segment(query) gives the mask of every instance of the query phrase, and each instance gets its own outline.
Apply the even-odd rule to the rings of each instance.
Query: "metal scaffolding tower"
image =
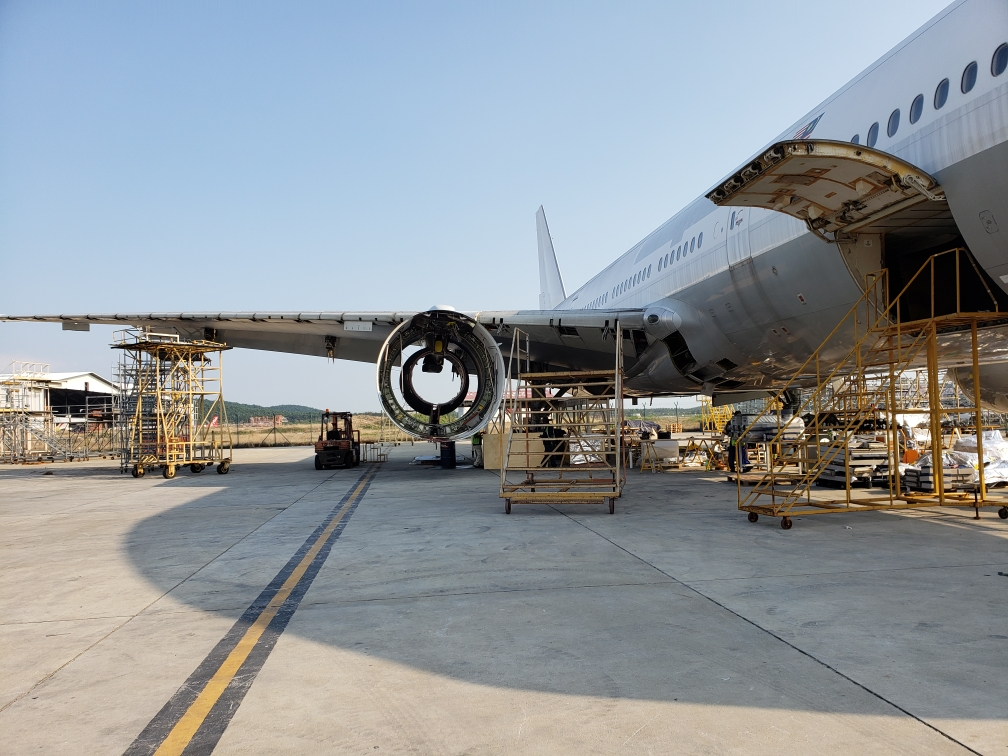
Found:
[[[747,434],[768,416],[778,415],[774,435],[768,442],[767,468],[751,489],[742,489],[742,475],[737,475],[739,509],[747,512],[754,523],[760,514],[781,517],[782,528],[790,528],[792,515],[934,506],[982,507],[1000,504],[1002,517],[1007,514],[1002,497],[991,497],[984,480],[982,412],[973,406],[963,406],[954,388],[946,393],[942,364],[956,355],[971,354],[974,397],[979,397],[979,358],[982,337],[1008,325],[1008,319],[991,293],[990,311],[968,312],[962,310],[960,269],[973,262],[965,250],[957,248],[930,257],[895,298],[889,299],[887,271],[867,275],[864,295],[776,397],[814,381],[815,389],[805,392],[793,415],[807,418],[801,436],[796,439],[788,421],[780,417],[780,402],[768,402],[737,443],[745,443]],[[944,469],[942,417],[972,415],[979,463],[977,482]],[[926,420],[932,462],[926,486],[910,490],[900,472],[904,442],[899,419],[909,416]],[[825,477],[839,481],[844,490],[842,498],[812,494],[812,485]],[[936,281],[936,259],[954,255],[955,280]],[[867,490],[856,496],[852,489],[869,467]],[[921,305],[920,290],[929,288],[930,307]],[[917,301],[911,303],[906,293],[917,285]],[[954,304],[942,308],[935,303],[953,300]],[[828,354],[832,368],[821,367]]]
[[[498,423],[507,438],[502,458],[500,497],[505,500],[505,512],[510,514],[513,503],[567,504],[584,503],[605,503],[612,514],[625,481],[622,442],[623,408],[622,379],[622,359],[620,339],[616,338],[614,371],[530,372],[530,363],[522,332],[515,329],[509,362],[508,381]]]
[[[219,474],[228,473],[232,456],[232,440],[223,399],[221,357],[227,345],[204,340],[184,341],[176,335],[154,333],[146,330],[128,330],[116,333],[113,348],[121,350],[117,378],[122,394],[120,415],[122,423],[121,471],[131,469],[134,477],[142,477],[149,468],[159,466],[165,478],[173,478],[179,466],[188,465],[194,474],[215,463]]]
[[[12,463],[48,460],[52,461],[72,459],[73,453],[68,439],[61,438],[56,429],[52,410],[42,402],[36,406],[33,400],[40,401],[44,395],[48,384],[49,364],[13,362],[10,376],[0,381],[0,462]]]

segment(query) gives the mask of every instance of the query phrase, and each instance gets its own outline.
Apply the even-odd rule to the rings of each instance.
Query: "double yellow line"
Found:
[[[320,534],[284,583],[203,688],[196,699],[175,725],[155,752],[155,756],[177,756],[181,755],[258,642],[268,626],[302,578],[333,532],[377,472],[377,467],[373,469],[361,479],[343,507]]]

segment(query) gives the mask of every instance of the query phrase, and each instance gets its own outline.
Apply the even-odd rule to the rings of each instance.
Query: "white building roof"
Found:
[[[38,383],[46,383],[52,388],[84,391],[87,383],[87,391],[95,393],[116,393],[115,385],[94,372],[61,372],[42,375],[25,376]],[[23,377],[9,374],[0,374],[0,380]]]

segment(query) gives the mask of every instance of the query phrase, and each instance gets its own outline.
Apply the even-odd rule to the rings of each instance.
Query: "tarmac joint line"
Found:
[[[308,589],[377,473],[379,466],[371,465],[353,486],[185,682],[138,736],[126,751],[124,756],[169,756],[212,752]]]
[[[562,510],[552,505],[547,505],[555,511],[611,544],[631,557],[638,560],[678,584],[760,631],[770,636],[874,697],[968,751],[978,756],[982,754],[926,720],[851,677],[830,664],[798,646],[750,618],[736,611],[692,585],[670,574],[651,562]]]

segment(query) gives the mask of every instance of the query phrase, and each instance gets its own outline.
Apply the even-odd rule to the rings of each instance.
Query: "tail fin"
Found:
[[[540,284],[539,307],[544,310],[554,308],[566,299],[565,291],[555,254],[543,207],[541,205],[536,214]]]

